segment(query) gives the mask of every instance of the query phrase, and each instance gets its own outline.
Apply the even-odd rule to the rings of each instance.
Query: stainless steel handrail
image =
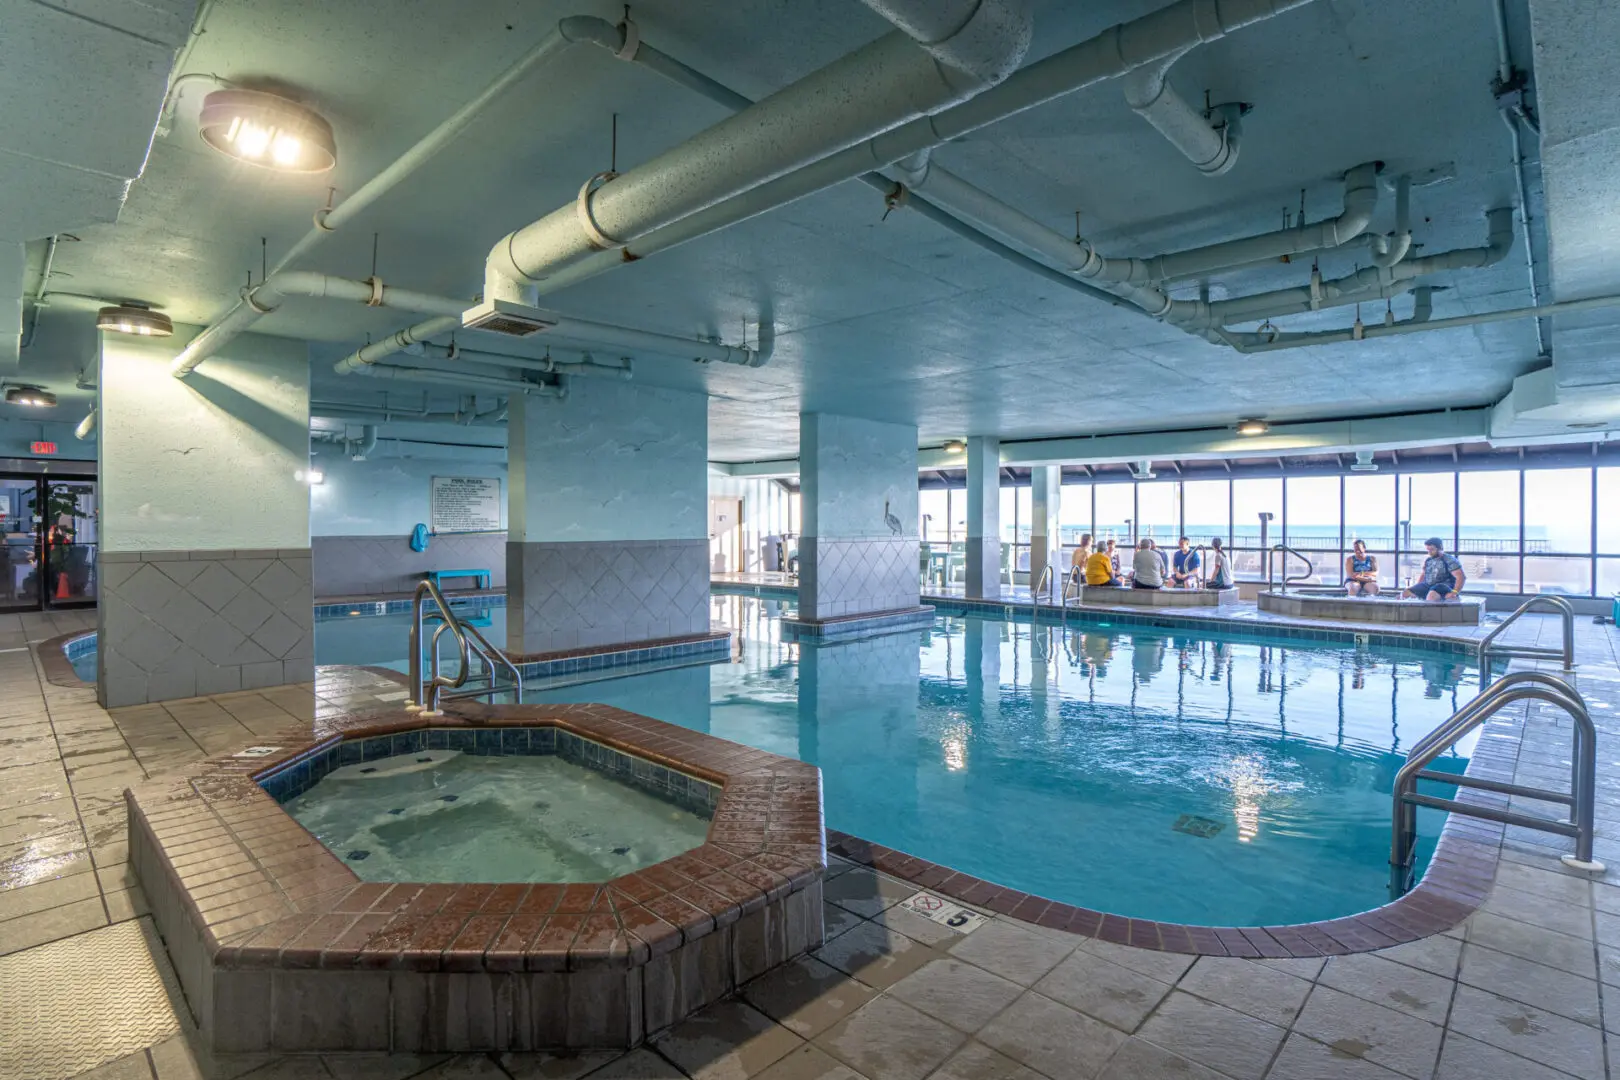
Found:
[[[1053,568],[1049,562],[1042,570],[1037,587],[1032,593],[1032,602],[1038,602],[1040,595],[1044,592],[1050,604],[1052,592]]]
[[[465,684],[470,670],[469,646],[459,620],[454,616],[437,585],[428,577],[418,584],[413,597],[410,637],[409,674],[412,699],[406,707],[407,711],[420,712],[428,716],[438,715],[441,690],[458,688]],[[431,678],[424,682],[422,667],[422,640],[424,620],[424,597],[430,597],[445,625],[450,628],[457,642],[462,669],[454,681],[439,674],[438,654],[435,646]]]
[[[454,622],[467,636],[469,653],[478,657],[489,680],[488,686],[441,694],[440,700],[456,700],[490,696],[505,689],[496,684],[496,666],[504,667],[511,677],[513,690],[520,702],[524,687],[522,673],[508,655],[494,646],[480,630],[469,622],[458,618]],[[439,620],[441,625],[435,630],[431,643],[430,655],[432,659],[430,678],[439,674],[439,640],[447,629],[451,629],[451,623],[444,620],[441,612],[428,612],[425,618]],[[459,687],[465,680],[457,680],[454,685]]]
[[[1593,860],[1596,731],[1583,698],[1569,683],[1543,672],[1516,672],[1495,683],[1414,745],[1392,787],[1392,824],[1390,858],[1392,892],[1398,896],[1410,886],[1417,807],[1424,806],[1576,838],[1575,856],[1564,856],[1561,861],[1575,869],[1599,873],[1604,867]],[[1571,788],[1569,793],[1428,770],[1427,766],[1446,749],[1503,708],[1521,700],[1539,700],[1558,706],[1574,720]],[[1552,821],[1506,810],[1416,793],[1416,783],[1421,779],[1567,805],[1572,809],[1569,821]]]
[[[1314,562],[1297,550],[1280,543],[1271,546],[1266,552],[1267,592],[1274,591],[1273,587],[1275,563],[1273,555],[1278,552],[1284,552],[1282,585],[1284,592],[1290,583],[1309,579],[1314,572]],[[1287,573],[1286,558],[1287,554],[1292,554],[1306,564],[1306,573],[1290,578]]]
[[[1198,564],[1197,575],[1200,587],[1204,586],[1207,582],[1207,577],[1204,571],[1205,567],[1204,557],[1208,550],[1207,545],[1199,544],[1190,548],[1190,553],[1198,556]]]
[[[1567,599],[1553,595],[1538,595],[1525,601],[1480,641],[1477,647],[1477,661],[1482,689],[1491,684],[1491,657],[1495,657],[1560,660],[1564,671],[1574,670],[1574,609]],[[1548,605],[1561,616],[1563,638],[1561,647],[1535,646],[1494,646],[1495,639],[1524,614],[1539,605]]]
[[[1073,586],[1075,599],[1081,598],[1084,585],[1084,572],[1082,567],[1072,565],[1064,577],[1061,605],[1065,608],[1069,605],[1070,597],[1070,588]]]
[[[472,638],[486,664],[490,664],[491,676],[491,687],[487,690],[478,692],[478,696],[494,692],[494,666],[496,661],[510,673],[518,700],[521,701],[523,690],[523,677],[519,669],[505,652],[493,646],[477,627],[463,622],[463,627]]]

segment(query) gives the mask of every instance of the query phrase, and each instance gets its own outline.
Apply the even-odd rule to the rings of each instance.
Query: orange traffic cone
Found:
[[[58,600],[65,600],[70,599],[69,587],[66,573],[58,573],[57,586],[54,599]]]

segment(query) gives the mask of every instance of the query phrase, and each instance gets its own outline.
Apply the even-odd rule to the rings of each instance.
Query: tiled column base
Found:
[[[684,638],[709,632],[707,542],[701,539],[507,543],[506,574],[508,593],[508,653],[530,655],[601,646]]]
[[[99,555],[98,697],[102,706],[110,708],[307,681],[314,679],[311,552],[307,549],[105,552]]]
[[[965,576],[966,596],[993,600],[1001,596],[1000,541],[995,538],[973,538],[969,537],[965,546]]]
[[[918,542],[914,537],[850,538],[806,537],[800,538],[799,618],[806,622],[822,622],[872,614],[917,610],[919,598]]]

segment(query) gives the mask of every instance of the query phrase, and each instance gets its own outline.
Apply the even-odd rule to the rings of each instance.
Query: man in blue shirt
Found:
[[[1460,562],[1456,556],[1444,552],[1442,540],[1438,537],[1432,537],[1424,542],[1429,556],[1424,561],[1421,576],[1404,591],[1403,597],[1421,599],[1431,602],[1440,602],[1458,597],[1466,578]]]
[[[1201,561],[1197,552],[1190,550],[1190,542],[1188,537],[1184,536],[1179,539],[1178,549],[1174,555],[1171,575],[1174,586],[1184,588],[1198,588],[1198,579]]]

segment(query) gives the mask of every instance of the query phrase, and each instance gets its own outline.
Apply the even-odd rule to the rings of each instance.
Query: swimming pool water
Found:
[[[709,819],[556,756],[480,756],[438,750],[375,760],[338,769],[284,805],[287,811],[365,881],[522,882],[601,882],[681,854],[705,842]]]

